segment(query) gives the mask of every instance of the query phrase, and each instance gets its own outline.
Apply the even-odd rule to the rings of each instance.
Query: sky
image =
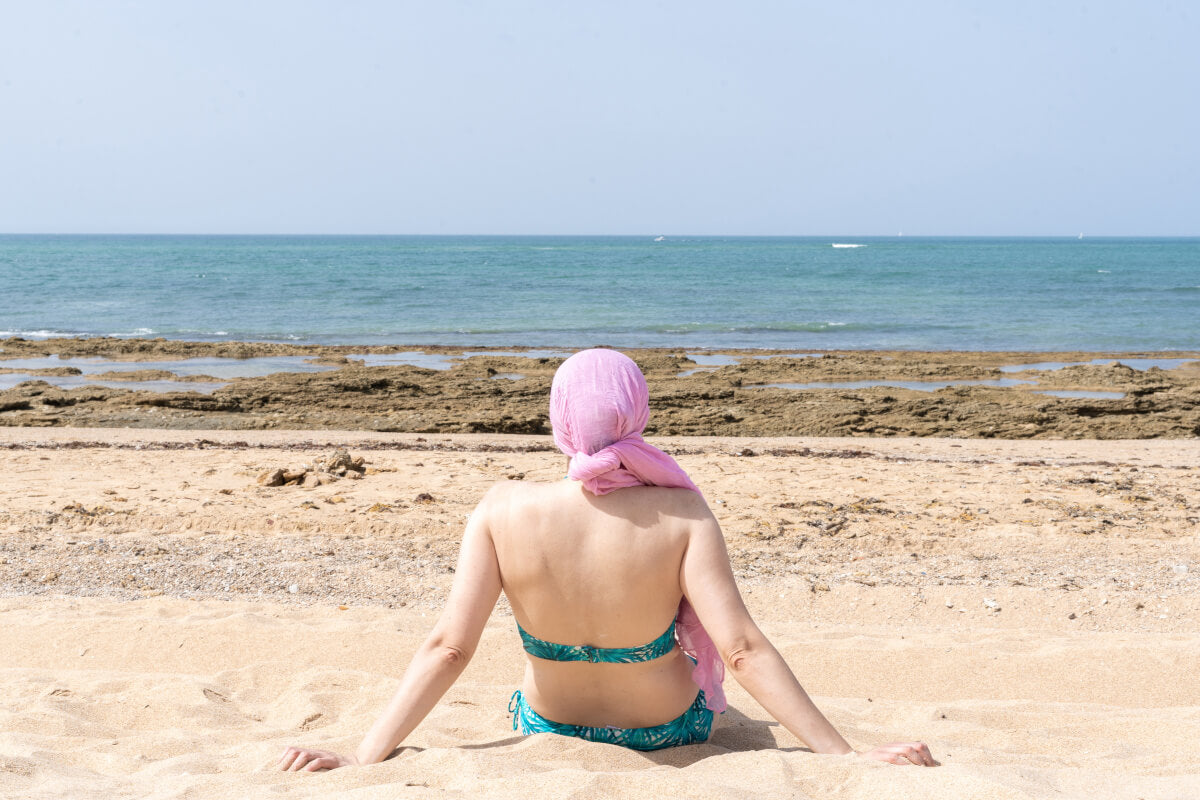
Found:
[[[155,2],[0,0],[0,233],[577,234],[806,235],[1200,235],[1200,6],[1187,2],[946,1],[534,2],[222,0]]]

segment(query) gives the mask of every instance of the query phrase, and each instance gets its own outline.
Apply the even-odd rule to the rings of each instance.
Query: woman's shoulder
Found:
[[[694,513],[699,509],[708,510],[707,503],[701,495],[688,489],[654,486],[637,486],[620,489],[599,496],[591,495],[576,482],[567,480],[543,481],[506,480],[494,483],[486,492],[481,504],[488,505],[521,503],[525,502],[546,503],[560,499],[567,501],[578,499],[585,495],[595,500],[601,498],[602,503],[649,503],[665,511],[676,509]]]
[[[522,479],[510,479],[494,482],[486,492],[486,496],[517,496],[525,494],[532,494],[545,493],[552,490],[562,488],[571,482],[563,480],[553,481],[530,481]]]
[[[493,484],[485,493],[472,514],[473,518],[477,516],[491,524],[503,526],[516,520],[536,518],[548,513],[555,514],[563,510],[567,501],[564,491],[567,487],[565,481],[545,482],[506,480]]]
[[[544,482],[517,480],[505,480],[494,483],[485,493],[480,503],[482,507],[517,504],[528,502],[545,502],[551,495],[562,492],[564,481]]]
[[[692,518],[711,515],[711,510],[703,496],[697,492],[686,488],[651,486],[639,486],[621,490],[612,494],[626,493],[627,498],[637,497],[642,502],[649,503],[664,513]]]

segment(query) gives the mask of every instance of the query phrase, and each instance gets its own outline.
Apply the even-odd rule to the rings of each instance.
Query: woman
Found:
[[[310,771],[383,761],[416,727],[466,667],[502,589],[508,597],[528,656],[524,681],[508,706],[521,733],[551,732],[647,750],[708,740],[714,713],[726,708],[721,683],[726,668],[772,716],[817,753],[848,754],[855,752],[814,705],[780,655],[753,622],[738,592],[719,525],[696,487],[672,458],[641,440],[648,416],[648,386],[634,361],[615,351],[595,348],[572,355],[556,372],[551,391],[551,419],[556,443],[570,458],[569,479],[548,484],[501,482],[488,492],[468,521],[453,585],[443,614],[409,666],[394,697],[352,756],[291,746],[279,760],[280,769]],[[927,747],[918,741],[878,747],[861,755],[897,764],[935,765]]]

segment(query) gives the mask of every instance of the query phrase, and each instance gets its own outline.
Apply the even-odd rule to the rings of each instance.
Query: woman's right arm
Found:
[[[288,747],[278,762],[279,769],[292,771],[332,769],[349,765],[375,763],[384,760],[425,717],[465,669],[473,654],[502,587],[498,563],[489,525],[489,516],[495,496],[494,490],[488,494],[472,514],[466,526],[454,579],[445,607],[433,630],[412,658],[393,697],[352,756],[344,756],[333,752],[300,747]]]
[[[728,670],[762,707],[816,753],[847,754],[855,752],[812,701],[782,657],[753,621],[738,591],[720,527],[709,511],[693,527],[681,568],[681,583],[684,592],[717,647]],[[923,742],[893,744],[867,751],[863,755],[890,763],[932,766],[936,764]]]

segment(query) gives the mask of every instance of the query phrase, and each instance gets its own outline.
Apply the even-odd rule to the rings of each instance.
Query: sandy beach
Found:
[[[708,744],[646,755],[553,736],[514,737],[505,705],[521,674],[523,655],[503,599],[466,674],[394,759],[377,766],[301,776],[273,773],[270,763],[288,743],[352,749],[389,694],[448,591],[461,524],[482,492],[495,480],[556,480],[563,463],[546,436],[430,435],[321,431],[205,431],[0,428],[0,608],[3,612],[0,795],[15,797],[648,797],[726,797],[1187,798],[1200,796],[1200,775],[1190,745],[1199,737],[1200,591],[1200,442],[666,437],[653,440],[674,454],[704,489],[725,530],[739,582],[752,611],[834,723],[858,746],[901,738],[923,738],[945,766],[935,770],[898,769],[810,754],[731,681],[731,706]],[[363,474],[313,487],[259,485],[263,472],[303,468],[340,450],[364,459]]]
[[[1200,800],[1200,105],[1200,3],[794,3],[155,3],[5,3],[0,33],[0,407],[0,800]],[[760,703],[728,675],[727,706],[704,743],[645,752],[553,734],[518,735],[510,702],[525,722],[648,725],[594,736],[647,745],[698,739],[719,696],[687,608],[667,635],[675,571]],[[736,605],[711,523],[688,489],[697,487],[720,524],[736,584],[754,620],[855,754],[818,755],[765,709],[825,751],[846,749],[803,699]],[[278,769],[290,747],[352,755],[387,708],[362,757],[380,757],[389,726],[407,737],[384,762],[311,773]],[[469,660],[465,656],[500,572],[500,594]],[[461,666],[461,676],[414,729],[434,692]],[[630,440],[647,412],[641,435],[686,471]],[[416,654],[419,666],[394,709],[388,706]],[[430,639],[457,577],[453,615]],[[681,646],[706,690],[692,694]],[[291,752],[288,763],[349,763]]]

